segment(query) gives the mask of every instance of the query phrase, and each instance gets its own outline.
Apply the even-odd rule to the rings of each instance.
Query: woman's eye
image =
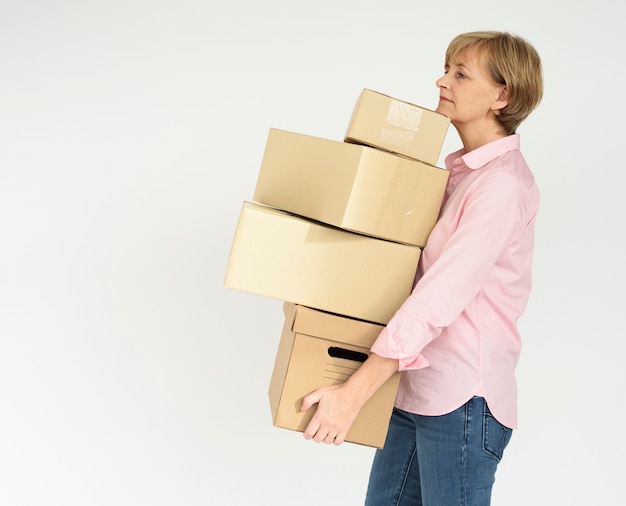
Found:
[[[463,79],[467,76],[461,72],[457,72],[456,75],[458,78]]]

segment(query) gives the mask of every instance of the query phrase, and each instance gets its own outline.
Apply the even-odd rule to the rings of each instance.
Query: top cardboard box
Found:
[[[253,201],[343,229],[378,238],[423,247],[437,220],[449,175],[448,171],[431,165],[367,146],[320,138],[277,129],[270,129],[263,158],[256,185]]]
[[[367,145],[402,155],[434,165],[437,163],[450,122],[449,118],[439,113],[368,89],[364,89],[357,100],[344,140],[348,142]]]

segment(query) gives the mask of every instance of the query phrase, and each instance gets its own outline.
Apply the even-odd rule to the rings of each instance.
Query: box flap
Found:
[[[333,341],[370,348],[385,326],[323,311],[296,304],[292,328],[294,332]]]

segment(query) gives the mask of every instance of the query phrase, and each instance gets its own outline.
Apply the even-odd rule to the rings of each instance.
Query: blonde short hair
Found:
[[[515,133],[518,127],[539,104],[543,95],[543,76],[541,60],[535,48],[526,40],[516,35],[505,32],[491,31],[476,31],[458,35],[450,43],[446,51],[446,65],[466,51],[477,51],[477,56],[483,57],[488,71],[491,77],[497,84],[506,85],[508,93],[508,105],[500,110],[497,117],[507,134]]]

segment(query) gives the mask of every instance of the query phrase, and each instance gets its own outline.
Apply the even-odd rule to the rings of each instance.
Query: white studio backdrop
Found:
[[[494,505],[624,505],[621,489],[626,447],[622,430],[626,348],[620,318],[625,303],[621,237],[623,226],[623,134],[616,121],[624,119],[622,18],[614,1],[500,3],[490,0],[469,2],[243,1],[2,1],[0,11],[0,506],[145,506],[362,504],[373,449],[350,444],[334,448],[305,441],[301,434],[272,427],[267,392],[282,321],[282,302],[222,288],[228,256],[242,201],[251,199],[269,127],[341,140],[358,94],[366,87],[434,109],[445,47],[456,33],[479,29],[507,30],[526,37],[539,49],[545,68],[545,101],[521,127],[522,147],[541,187],[543,202],[537,233],[534,292],[521,325],[525,345],[519,369],[521,423],[497,475]],[[460,146],[451,127],[441,156]]]

